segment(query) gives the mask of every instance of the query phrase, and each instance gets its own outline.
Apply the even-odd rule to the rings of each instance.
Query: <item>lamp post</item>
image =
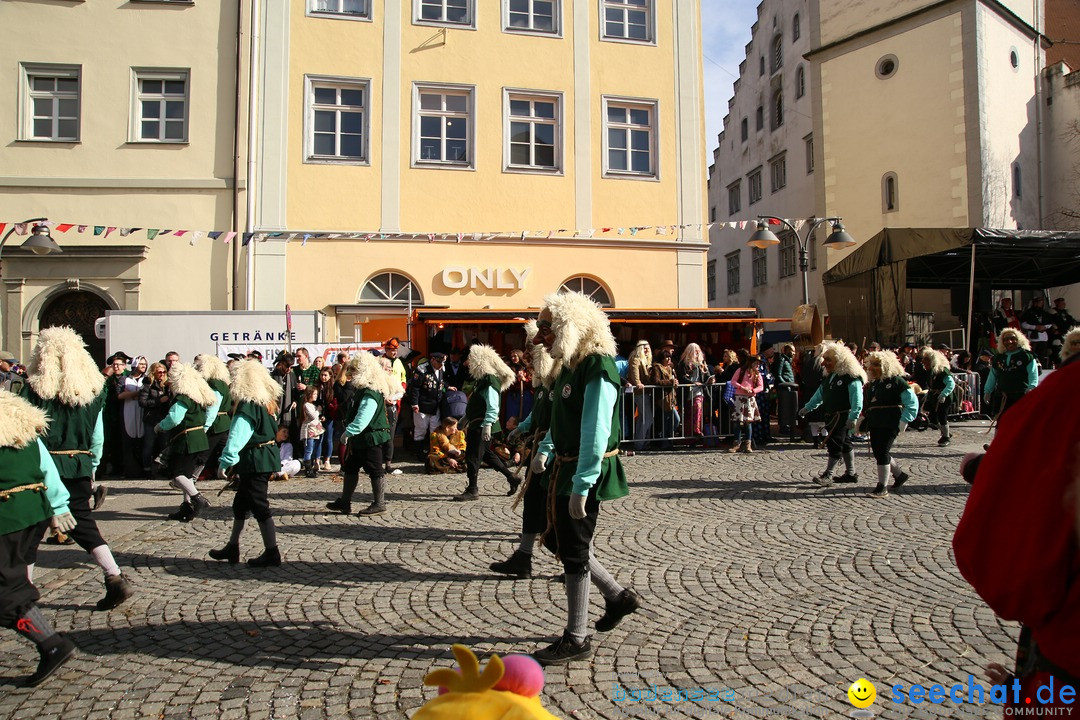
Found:
[[[3,248],[10,235],[15,231],[17,225],[24,225],[31,222],[35,223],[32,229],[31,235],[21,246],[29,249],[36,254],[41,255],[56,253],[62,253],[62,248],[52,240],[48,225],[44,223],[48,218],[40,217],[26,220],[11,227],[0,241],[0,254],[2,254]]]
[[[823,247],[848,247],[857,243],[845,230],[840,217],[832,217],[815,219],[804,236],[800,236],[796,228],[785,219],[775,216],[759,215],[756,230],[746,244],[751,247],[764,249],[770,246],[780,244],[780,240],[768,227],[769,220],[787,227],[794,235],[798,243],[799,253],[799,267],[802,277],[802,305],[809,305],[808,276],[808,244],[810,238],[821,224],[828,222],[833,223],[833,230],[824,243]]]

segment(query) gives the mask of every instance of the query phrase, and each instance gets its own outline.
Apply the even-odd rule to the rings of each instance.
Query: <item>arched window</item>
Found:
[[[799,40],[801,33],[801,28],[800,15],[799,13],[795,13],[792,24],[792,36],[793,42]]]
[[[895,212],[898,208],[898,183],[896,173],[890,172],[884,175],[882,179],[882,206],[883,212]]]
[[[795,78],[795,95],[797,99],[802,97],[805,93],[805,69],[803,65],[799,65],[796,71]]]
[[[772,125],[772,129],[774,130],[782,126],[784,122],[784,104],[782,91],[779,90],[774,93],[772,106],[773,110]]]
[[[783,67],[783,36],[778,34],[774,39],[772,47],[772,74],[777,72]]]
[[[359,303],[383,304],[398,306],[423,305],[423,296],[419,289],[411,279],[404,275],[393,271],[385,271],[372,276],[361,288],[358,298]]]
[[[748,119],[744,117],[741,121],[741,140],[744,142],[748,140]]]
[[[1022,198],[1022,175],[1020,163],[1013,163],[1012,170],[1014,194],[1014,197],[1018,198]]]
[[[577,292],[585,295],[596,302],[603,307],[612,307],[613,305],[610,295],[604,286],[594,279],[584,276],[574,276],[563,282],[559,289],[559,293],[570,292]]]

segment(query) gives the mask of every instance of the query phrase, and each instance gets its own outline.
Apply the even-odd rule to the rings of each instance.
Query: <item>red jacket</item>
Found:
[[[1080,491],[1080,362],[1073,362],[1054,372],[1003,416],[994,441],[980,464],[967,503],[952,542],[959,571],[998,616],[1006,620],[1018,621],[1031,628],[1034,638],[1045,657],[1075,677],[1080,675],[1080,533],[1077,495]]]

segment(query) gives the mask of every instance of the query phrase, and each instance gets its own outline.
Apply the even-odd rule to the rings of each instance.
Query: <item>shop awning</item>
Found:
[[[628,322],[641,323],[705,323],[744,322],[751,319],[760,322],[789,322],[791,318],[781,319],[765,319],[757,317],[757,311],[752,308],[652,309],[630,309],[608,308],[604,310],[612,323]],[[512,310],[493,310],[489,309],[463,310],[424,309],[415,311],[416,319],[423,322],[449,324],[522,323],[538,314],[539,308]]]

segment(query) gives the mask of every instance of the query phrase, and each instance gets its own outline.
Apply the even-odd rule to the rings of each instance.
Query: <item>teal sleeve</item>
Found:
[[[850,407],[848,420],[853,421],[857,420],[862,410],[863,396],[861,383],[857,381],[848,382],[848,391]]]
[[[492,425],[498,420],[500,407],[500,395],[497,389],[489,386],[486,391],[485,396],[486,406],[486,410],[482,425]]]
[[[53,460],[47,448],[39,437],[37,441],[40,457],[40,469],[44,476],[44,482],[46,486],[46,496],[49,501],[53,511],[53,515],[60,515],[70,512],[68,505],[70,496],[60,477]]]
[[[618,388],[599,376],[590,381],[585,390],[581,424],[581,438],[576,471],[572,479],[572,493],[578,495],[587,495],[590,489],[598,480],[604,455],[611,432],[611,424],[612,410],[617,399]]]
[[[103,446],[104,442],[103,433],[103,410],[99,410],[95,423],[91,438],[90,449],[92,456],[92,470],[96,471],[100,463],[103,452]]]
[[[811,411],[820,406],[823,403],[821,386],[819,386],[814,395],[810,399],[805,406],[805,410]]]
[[[165,431],[171,430],[179,425],[183,420],[188,410],[179,402],[174,402],[171,407],[167,415],[159,424],[160,428]]]
[[[517,425],[516,429],[520,431],[523,434],[528,433],[531,429],[531,424],[532,414],[531,410],[529,415]]]
[[[375,399],[366,395],[361,401],[356,416],[346,429],[344,434],[351,436],[357,436],[364,430],[375,416],[375,413],[378,409],[378,404]]]
[[[553,442],[550,429],[549,429],[539,444],[537,452],[549,458],[553,455]]]
[[[222,469],[231,467],[239,461],[239,452],[247,445],[253,434],[253,428],[250,422],[245,416],[235,415],[232,419],[225,447],[221,453],[219,465]]]
[[[1028,380],[1027,384],[1029,390],[1034,388],[1037,385],[1039,376],[1039,366],[1037,360],[1033,357],[1028,367]]]
[[[213,390],[215,401],[206,411],[206,421],[204,425],[204,430],[208,432],[210,428],[216,420],[223,399],[222,395],[215,390]]]
[[[900,420],[909,423],[915,419],[918,412],[918,399],[914,392],[910,386],[904,390],[901,396],[902,408]]]
[[[952,393],[955,388],[955,381],[951,373],[946,373],[945,378],[945,384],[944,388],[939,395],[939,398],[946,398]]]
[[[996,368],[991,367],[986,384],[983,389],[983,395],[990,395],[994,390],[996,386]]]

